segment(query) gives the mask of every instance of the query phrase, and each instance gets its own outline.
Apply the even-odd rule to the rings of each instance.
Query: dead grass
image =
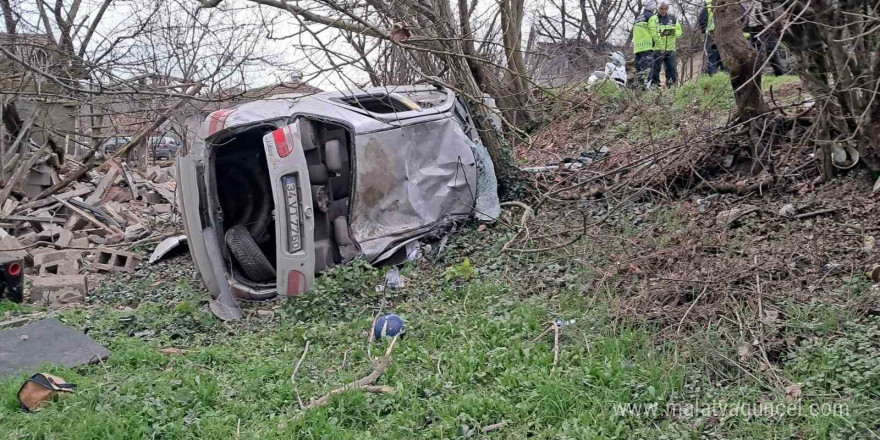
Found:
[[[802,305],[825,303],[864,314],[880,311],[880,299],[875,288],[849,292],[839,286],[865,282],[864,272],[880,261],[873,248],[878,205],[871,195],[872,178],[866,172],[855,171],[823,184],[812,148],[799,142],[808,125],[783,118],[774,119],[767,128],[767,149],[759,154],[748,147],[747,134],[736,127],[716,127],[719,113],[696,107],[681,110],[674,118],[657,103],[672,103],[663,94],[638,96],[623,94],[609,97],[597,94],[584,97],[585,105],[539,134],[532,150],[523,150],[521,161],[538,164],[550,158],[575,157],[588,146],[610,145],[611,156],[575,170],[535,176],[537,215],[509,246],[512,259],[525,258],[521,250],[547,249],[560,260],[573,260],[591,271],[591,293],[613,296],[620,317],[661,325],[666,335],[726,322],[747,333],[754,323],[772,323],[771,328],[760,329],[774,359],[788,342],[782,336],[787,310]],[[774,80],[774,100],[790,105],[803,99],[797,84]],[[650,127],[639,140],[620,135],[621,127],[639,120]],[[569,245],[582,232],[586,238]],[[675,130],[662,130],[664,122]],[[519,224],[512,216],[508,223]],[[746,309],[750,316],[739,316]]]

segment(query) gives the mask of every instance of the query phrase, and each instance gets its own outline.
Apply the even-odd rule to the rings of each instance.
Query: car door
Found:
[[[203,140],[197,139],[192,143],[188,154],[178,156],[175,165],[175,179],[180,190],[176,194],[178,207],[182,217],[185,232],[188,238],[187,243],[192,257],[205,283],[213,298],[217,298],[221,291],[221,285],[227,280],[209,275],[214,272],[213,264],[209,256],[209,249],[206,240],[208,235],[203,231],[210,226],[207,186],[205,177],[206,165],[203,159],[204,155],[205,144]]]
[[[263,137],[275,207],[277,292],[290,296],[296,296],[307,291],[314,281],[315,258],[314,245],[314,216],[307,164],[301,137],[300,120],[298,119],[267,134]]]
[[[423,234],[440,222],[468,216],[473,209],[476,192],[476,173],[475,158],[466,135],[457,119],[444,117],[433,121],[410,124],[398,129],[358,134],[354,142],[356,169],[350,221],[352,235],[369,261],[378,261],[393,246]]]

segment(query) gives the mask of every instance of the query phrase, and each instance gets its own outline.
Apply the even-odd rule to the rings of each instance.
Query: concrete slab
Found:
[[[109,357],[110,351],[79,331],[65,325],[53,318],[48,318],[17,328],[0,331],[0,376],[22,372],[33,373],[37,372],[37,368],[44,364],[58,364],[69,367],[98,362]]]

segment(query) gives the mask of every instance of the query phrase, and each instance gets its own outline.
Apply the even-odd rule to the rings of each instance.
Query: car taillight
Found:
[[[6,298],[14,302],[21,303],[23,300],[23,268],[22,261],[18,258],[8,255],[4,255],[0,254],[0,299]]]
[[[277,152],[279,157],[283,158],[288,156],[292,152],[292,148],[288,141],[286,134],[285,136],[284,128],[281,128],[273,132],[273,138],[275,142]]]
[[[282,177],[282,183],[285,199],[287,219],[287,247],[289,253],[294,253],[302,250],[302,239],[301,212],[299,188],[297,174],[290,174]]]
[[[304,274],[294,270],[288,271],[287,295],[291,297],[297,296],[301,293],[304,293],[306,288],[306,280]]]

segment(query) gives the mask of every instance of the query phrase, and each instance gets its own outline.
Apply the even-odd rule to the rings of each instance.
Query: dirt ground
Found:
[[[773,146],[770,156],[778,169],[775,179],[739,145],[735,134],[711,128],[727,119],[728,96],[718,93],[713,80],[704,78],[680,88],[642,96],[619,92],[581,96],[583,103],[538,135],[537,147],[518,149],[518,161],[535,165],[577,160],[602,146],[611,151],[607,157],[574,170],[536,175],[534,184],[547,196],[535,198],[540,209],[527,233],[519,236],[515,247],[536,249],[553,248],[555,252],[581,256],[592,272],[594,289],[625,294],[615,295],[621,316],[662,325],[665,334],[728,320],[744,331],[749,324],[733,314],[744,306],[754,311],[766,343],[767,357],[778,360],[786,347],[798,342],[785,337],[786,321],[792,307],[823,303],[869,315],[880,313],[880,294],[868,273],[880,262],[876,249],[878,198],[872,193],[873,177],[864,169],[840,173],[831,182],[822,181],[814,147],[798,143],[797,126],[789,131],[786,143]],[[799,109],[805,99],[798,82],[781,78],[764,83],[768,100]],[[673,151],[672,158],[638,161],[664,155],[666,149]],[[584,229],[583,239],[566,243]]]

